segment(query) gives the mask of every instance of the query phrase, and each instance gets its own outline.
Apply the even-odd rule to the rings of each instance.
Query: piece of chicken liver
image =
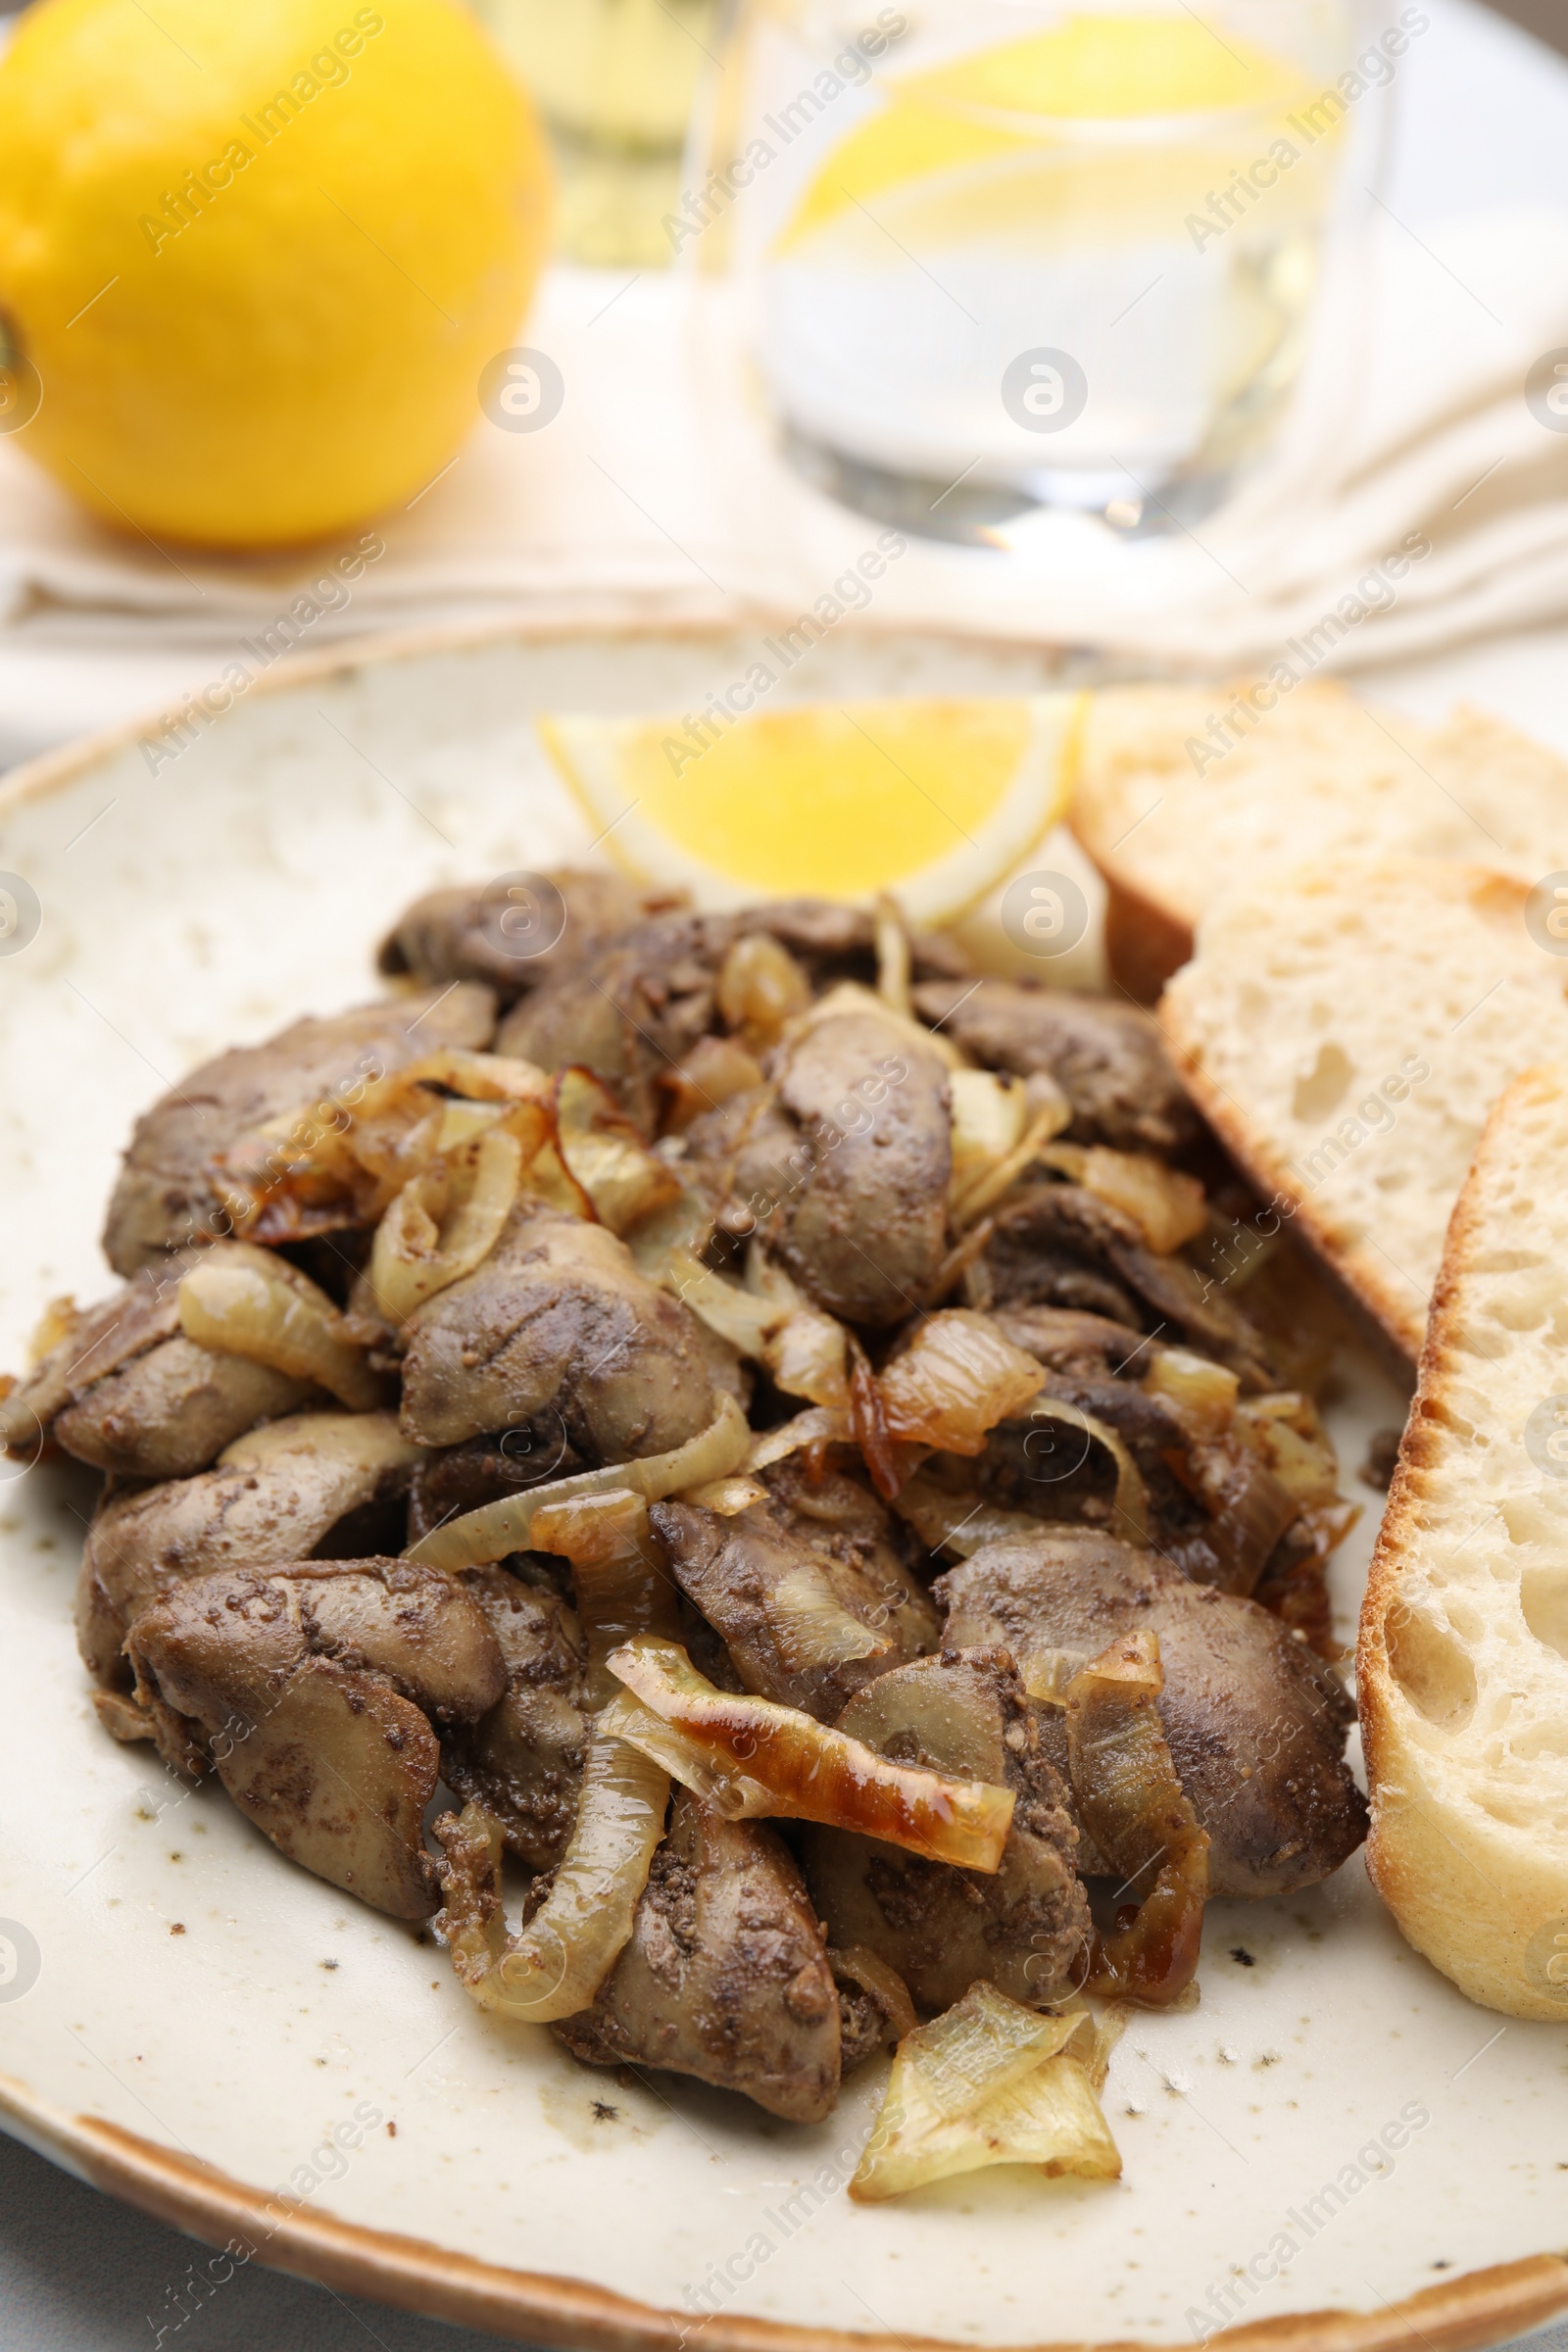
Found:
[[[497,1051],[523,1058],[550,1072],[572,1064],[590,1069],[606,1081],[645,1137],[656,1134],[661,1110],[654,1081],[715,1026],[717,982],[722,959],[742,928],[735,916],[679,913],[641,923],[613,945],[569,967],[515,1005],[503,1023]]]
[[[658,1288],[639,1271],[624,1245],[606,1229],[525,1199],[515,1206],[496,1245],[474,1271],[433,1297],[412,1316],[403,1372],[402,1428],[419,1446],[443,1446],[527,1424],[549,1406],[560,1412],[569,1444],[589,1462],[619,1462],[675,1448],[710,1425],[717,1410],[717,1387],[740,1393],[739,1358],[681,1302]]]
[[[132,1679],[122,1650],[127,1628],[139,1614],[178,1584],[223,1569],[266,1569],[308,1558],[368,1554],[401,1547],[407,1495],[416,1449],[400,1437],[392,1414],[330,1412],[283,1418],[233,1443],[214,1468],[198,1476],[112,1494],[101,1503],[88,1532],[77,1587],[76,1633],[81,1657],[104,1690],[127,1692]],[[116,1709],[106,1719],[122,1736],[150,1736],[150,1727]]]
[[[227,1444],[262,1421],[295,1411],[316,1396],[308,1384],[261,1363],[209,1349],[185,1338],[179,1329],[179,1276],[204,1252],[190,1249],[140,1271],[110,1298],[66,1315],[64,1335],[33,1371],[0,1401],[0,1443],[26,1456],[47,1438],[79,1459],[121,1477],[163,1479],[188,1476],[206,1468]]]
[[[686,1790],[677,1790],[669,1832],[656,1853],[629,1942],[591,2007],[554,2028],[578,2058],[603,2067],[630,2062],[692,2076],[713,2085],[742,2092],[770,2113],[797,2123],[820,2122],[835,2106],[840,2079],[840,2001],[817,1922],[797,1868],[776,1831],[760,1821],[728,1821]]]
[[[818,1304],[851,1322],[883,1329],[918,1310],[942,1262],[947,1245],[947,1195],[952,1166],[951,1105],[946,1067],[936,1054],[868,1003],[813,1020],[803,1037],[781,1048],[769,1066],[770,1083],[696,1119],[687,1134],[687,1167],[726,1232],[760,1235]]]
[[[988,977],[979,982],[931,980],[915,988],[915,1008],[984,1065],[1022,1077],[1046,1073],[1061,1088],[1073,1109],[1072,1139],[1168,1154],[1195,1140],[1200,1122],[1168,1057],[1156,1022],[1140,1007],[1078,992],[1038,987]]]
[[[869,1010],[821,1019],[788,1053],[778,1099],[812,1152],[812,1172],[781,1208],[781,1254],[789,1268],[825,1307],[851,1321],[879,1328],[898,1322],[922,1305],[946,1250],[948,1188],[952,1171],[951,1103],[946,1070],[938,1055]]]
[[[893,1544],[885,1511],[875,1497],[847,1477],[828,1471],[815,1489],[798,1472],[780,1483],[767,1499],[728,1517],[698,1504],[672,1499],[652,1505],[650,1518],[682,1589],[721,1636],[746,1690],[830,1722],[861,1684],[935,1647],[940,1631],[936,1610]],[[831,1640],[813,1650],[812,1601],[815,1594],[866,1630],[878,1646],[860,1655],[834,1655]]]
[[[1162,1253],[1150,1250],[1138,1225],[1127,1213],[1081,1184],[1043,1179],[1023,1182],[999,1208],[984,1259],[995,1306],[1007,1307],[1042,1304],[1135,1323],[1177,1337],[1234,1370],[1250,1392],[1278,1386],[1265,1342],[1239,1307],[1178,1252]]]
[[[446,887],[422,896],[404,910],[380,946],[376,968],[387,976],[409,976],[427,984],[474,981],[490,986],[503,1007],[542,986],[651,918],[682,907],[684,893],[643,888],[610,869],[558,868],[536,874],[513,873],[479,884]]]
[[[262,1045],[231,1050],[199,1067],[162,1097],[136,1123],[109,1206],[103,1245],[112,1267],[124,1277],[189,1243],[227,1232],[227,1219],[210,1171],[213,1159],[285,1113],[304,1112],[442,1048],[485,1048],[494,1029],[494,997],[486,987],[460,984],[422,994],[383,1000],[327,1017],[301,1019]]]
[[[453,1725],[443,1739],[443,1777],[459,1797],[480,1803],[501,1825],[508,1847],[534,1869],[548,1869],[561,1861],[576,1823],[584,1753],[589,1736],[586,1643],[575,1611],[556,1593],[498,1565],[466,1572],[461,1587],[482,1611],[496,1638],[506,1670],[507,1687],[495,1704],[477,1720]]]
[[[234,1802],[289,1859],[395,1917],[423,1918],[437,1907],[438,1891],[421,1823],[440,1777],[436,1722],[477,1718],[497,1702],[507,1684],[502,1655],[485,1615],[454,1581],[404,1560],[297,1564],[282,1572],[222,1571],[178,1587],[135,1619],[125,1644],[137,1676],[137,1699],[154,1718],[165,1761],[187,1771],[210,1760]]]
[[[660,1106],[654,1082],[703,1037],[722,1028],[717,1004],[719,974],[730,949],[743,938],[764,933],[789,954],[812,994],[840,980],[872,981],[877,969],[875,923],[868,911],[817,900],[772,902],[725,913],[670,913],[646,921],[555,974],[511,1011],[498,1038],[498,1051],[525,1058],[550,1071],[575,1063],[594,1070],[615,1091],[624,1108],[649,1137],[656,1131]],[[939,935],[916,935],[910,943],[914,970],[948,976],[965,968],[961,953]]]
[[[1279,1619],[1250,1600],[1192,1583],[1153,1554],[1097,1533],[1062,1528],[1032,1542],[991,1544],[938,1579],[932,1592],[947,1611],[945,1638],[951,1644],[997,1643],[1022,1661],[1032,1651],[1064,1650],[1094,1657],[1126,1633],[1147,1630],[1157,1635],[1165,1682],[1158,1708],[1177,1774],[1211,1845],[1208,1867],[1215,1895],[1259,1896],[1292,1892],[1330,1876],[1364,1839],[1367,1807],[1344,1758],[1355,1708],[1337,1679]],[[1043,1717],[1065,1779],[1065,1736],[1060,1717]]]
[[[1045,1751],[1039,1728],[1040,1706],[1024,1694],[1010,1656],[1000,1648],[948,1649],[876,1679],[848,1703],[837,1727],[896,1762],[1013,1789],[1017,1799],[999,1870],[987,1873],[931,1861],[880,1841],[831,1828],[810,1826],[802,1835],[808,1884],[835,1947],[864,1945],[898,1972],[920,2006],[945,2010],[982,1977],[1020,2002],[1038,2006],[1075,1988],[1086,1972],[1089,1910],[1077,1870],[1077,1837],[1063,1778]]]

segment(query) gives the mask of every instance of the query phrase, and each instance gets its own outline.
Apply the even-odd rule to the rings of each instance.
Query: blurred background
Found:
[[[58,38],[47,0],[0,70],[0,763],[204,691],[215,677],[369,631],[546,616],[564,622],[710,621],[806,609],[886,524],[910,544],[877,596],[876,622],[1091,650],[1096,662],[1210,672],[1263,660],[1411,535],[1431,548],[1406,591],[1335,649],[1334,668],[1432,662],[1462,646],[1483,693],[1506,629],[1541,630],[1568,612],[1568,447],[1553,366],[1568,345],[1568,218],[1559,201],[1568,14],[1552,0],[936,0],[916,11],[796,0],[477,0],[469,12],[419,7],[423,66],[399,83],[383,36],[321,69],[328,84],[278,130],[250,112],[310,20],[300,0],[216,21],[185,0],[139,20],[139,51]],[[64,109],[111,101],[117,72],[146,75],[146,118],[128,146],[106,138],[69,177],[49,168]],[[330,579],[368,529],[379,540],[348,588]],[[221,162],[242,119],[266,168]],[[209,154],[217,180],[192,184],[191,154]],[[373,146],[353,125],[379,107]]]
[[[1501,12],[1533,33],[1560,48],[1568,44],[1568,27],[1562,11],[1553,0],[1512,0]]]
[[[1568,345],[1568,217],[1559,204],[1566,14],[1554,1],[1217,0],[1203,13],[1170,0],[936,0],[910,11],[814,0],[401,0],[421,29],[401,47],[354,32],[279,127],[251,113],[270,75],[308,52],[306,0],[276,0],[217,22],[187,0],[139,21],[139,48],[63,37],[46,0],[0,73],[0,764],[204,690],[215,677],[372,630],[539,617],[603,625],[803,611],[886,524],[911,543],[877,597],[877,622],[1091,650],[1096,662],[1210,672],[1263,660],[1410,536],[1430,548],[1408,589],[1335,649],[1335,668],[1431,661],[1568,613],[1568,450],[1555,365]],[[73,107],[112,106],[117,73],[145,77],[137,131],[82,143],[72,175],[51,170],[51,142]]]

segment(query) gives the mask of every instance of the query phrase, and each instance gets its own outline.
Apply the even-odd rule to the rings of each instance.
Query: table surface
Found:
[[[115,2352],[185,2341],[212,2352],[444,2352],[498,2341],[256,2269],[241,2270],[183,2326],[169,2325],[193,2250],[179,2234],[120,2206],[0,2134],[0,2352]],[[1435,37],[1422,45],[1422,73],[1412,80],[1396,165],[1396,207],[1407,221],[1530,196],[1562,202],[1561,157],[1568,146],[1568,69],[1468,0],[1434,0]],[[105,637],[83,699],[83,650],[0,642],[0,760],[24,756],[78,730],[151,706],[173,686],[161,664]],[[1459,694],[1486,704],[1568,753],[1568,630],[1555,628],[1464,650],[1365,682],[1371,689],[1417,711],[1439,710]],[[1505,0],[1509,14],[1539,23],[1568,48],[1566,0]],[[1568,2322],[1529,2338],[1530,2352],[1568,2352]]]

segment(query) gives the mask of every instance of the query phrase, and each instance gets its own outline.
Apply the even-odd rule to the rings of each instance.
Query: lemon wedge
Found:
[[[1065,806],[1069,746],[1082,697],[1063,691],[1023,698],[909,699],[794,707],[739,719],[721,734],[712,722],[670,718],[612,721],[559,715],[539,719],[543,741],[615,860],[641,881],[688,888],[700,907],[719,909],[766,897],[808,895],[864,905],[890,892],[912,922],[943,924],[976,905],[1047,833]]]
[[[1049,29],[967,54],[936,70],[901,77],[898,87],[911,98],[1046,118],[1110,121],[1264,106],[1279,101],[1296,81],[1295,71],[1237,33],[1224,41],[1195,15],[1097,14],[1070,17]]]
[[[975,52],[927,72],[887,79],[888,106],[855,127],[824,162],[774,246],[781,255],[869,202],[934,179],[951,200],[955,176],[1000,159],[1033,155],[1041,184],[1034,203],[1082,215],[1084,187],[1133,175],[1151,182],[1150,197],[1166,194],[1173,179],[1183,200],[1236,151],[1240,161],[1260,116],[1280,117],[1309,91],[1295,68],[1235,34],[1223,42],[1194,16],[1073,16],[1045,31]],[[1060,126],[1160,120],[1163,131],[1184,117],[1190,124],[1177,150],[1131,148],[1113,139],[1103,157],[1080,148],[1069,159],[1056,152]],[[995,189],[996,226],[1005,228],[1018,189],[1004,179]],[[1195,142],[1200,152],[1195,171],[1185,150]]]
[[[901,94],[885,111],[867,120],[846,137],[813,180],[774,248],[784,253],[809,237],[814,230],[876,198],[913,182],[1028,149],[1036,143],[1027,134],[967,118]]]

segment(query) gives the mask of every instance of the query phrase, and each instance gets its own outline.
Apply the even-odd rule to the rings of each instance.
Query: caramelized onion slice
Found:
[[[1304,1505],[1298,1515],[1298,1524],[1310,1541],[1310,1555],[1320,1568],[1354,1528],[1362,1516],[1362,1505],[1338,1497],[1333,1503]],[[1345,1652],[1337,1646],[1322,1653],[1332,1658],[1343,1656]]]
[[[34,1405],[33,1396],[40,1392],[34,1384],[8,1374],[0,1376],[0,1448],[19,1458],[29,1458],[29,1466],[39,1458],[46,1440],[46,1423]]]
[[[592,1223],[599,1221],[592,1199],[564,1162],[553,1126],[551,1132],[532,1156],[528,1172],[528,1188],[530,1195],[563,1213]]]
[[[437,1156],[456,1152],[504,1123],[509,1114],[504,1104],[489,1101],[442,1099],[435,1140]],[[542,1105],[535,1103],[529,1106],[541,1137],[548,1126],[548,1115]]]
[[[1000,1422],[1016,1417],[1039,1393],[1040,1363],[1006,1339],[989,1317],[965,1308],[952,1308],[933,1313],[920,1325],[909,1345],[887,1364],[877,1380],[886,1429],[890,1438],[963,1455],[976,1455],[984,1449],[988,1433]]]
[[[1005,1155],[1020,1140],[1028,1120],[1028,1100],[1022,1081],[991,1069],[963,1069],[953,1072],[950,1080],[954,1160],[956,1174],[966,1160],[989,1167]]]
[[[939,1304],[962,1282],[966,1295],[978,1307],[988,1294],[987,1280],[979,1269],[979,1261],[985,1254],[995,1231],[996,1218],[988,1213],[962,1233],[946,1253],[927,1289],[926,1303],[931,1306]]]
[[[942,2179],[1003,2163],[1027,2163],[1048,2175],[1114,2180],[1122,2168],[1091,2079],[1097,2040],[1093,2020],[1083,2010],[1054,2017],[1026,2009],[981,1980],[952,2009],[903,2038],[895,2056],[884,2104],[849,2191],[857,2201],[878,2201]]]
[[[655,1083],[665,1103],[661,1132],[681,1135],[699,1118],[735,1096],[763,1086],[763,1071],[758,1059],[736,1038],[701,1037],[679,1062],[656,1075]]]
[[[652,1271],[662,1286],[684,1301],[705,1323],[749,1357],[765,1365],[779,1389],[823,1405],[843,1405],[847,1400],[845,1329],[833,1317],[810,1305],[788,1279],[764,1263],[754,1249],[745,1289],[703,1264],[691,1250],[678,1245],[667,1249]]]
[[[1041,1155],[1044,1161],[1132,1219],[1150,1249],[1160,1254],[1169,1254],[1206,1230],[1208,1214],[1202,1186],[1197,1179],[1151,1155],[1119,1152],[1108,1148],[1062,1145]]]
[[[770,1792],[716,1752],[708,1748],[623,1690],[601,1710],[596,1720],[604,1732],[638,1748],[679,1784],[730,1821],[764,1816],[774,1810]]]
[[[756,1473],[808,1446],[854,1443],[849,1411],[830,1407],[815,1407],[769,1431],[760,1433],[752,1439],[744,1464],[748,1472]]]
[[[371,1224],[431,1157],[487,1124],[476,1106],[489,1105],[491,1124],[527,1102],[542,1108],[551,1084],[542,1072],[522,1060],[456,1050],[438,1050],[385,1076],[351,1088],[346,1095],[283,1113],[215,1157],[208,1170],[239,1232],[276,1243],[345,1220]]]
[[[681,1250],[698,1256],[712,1240],[715,1224],[713,1209],[692,1187],[683,1184],[674,1197],[659,1207],[649,1211],[624,1238],[636,1265],[651,1281],[661,1282],[671,1250]]]
[[[877,966],[877,994],[884,1006],[906,1019],[914,1018],[910,985],[911,961],[909,936],[897,902],[885,892],[877,897],[874,921],[874,936]]]
[[[418,1305],[473,1270],[493,1249],[518,1193],[524,1152],[516,1136],[494,1124],[469,1141],[446,1152],[399,1193],[376,1229],[369,1270],[370,1289],[379,1311],[396,1330]],[[456,1110],[491,1110],[491,1105],[447,1105],[443,1128]]]
[[[1335,1449],[1311,1399],[1298,1392],[1281,1392],[1248,1399],[1236,1408],[1235,1433],[1257,1452],[1280,1485],[1303,1507],[1338,1503],[1338,1463]]]
[[[1093,2051],[1084,2061],[1091,2083],[1097,2093],[1102,2091],[1108,2076],[1110,2056],[1123,2036],[1131,2014],[1129,2004],[1115,2000],[1102,2001],[1097,2017],[1088,2009],[1082,1994],[1074,1994],[1057,2006],[1059,2014],[1082,2012],[1094,2017],[1095,2032]]]
[[[760,1054],[777,1042],[788,1022],[807,1011],[812,1002],[809,982],[800,963],[779,941],[760,930],[736,940],[727,952],[719,971],[715,992],[718,1010],[727,1027],[738,1034],[746,1046]]]
[[[240,1243],[216,1244],[179,1281],[180,1326],[188,1339],[215,1351],[246,1357],[324,1389],[355,1410],[371,1410],[383,1401],[383,1385],[344,1334],[344,1319],[323,1291],[270,1250]]]
[[[1197,1969],[1208,1885],[1208,1838],[1199,1825],[1176,1772],[1155,1704],[1164,1684],[1157,1636],[1143,1630],[1123,1637],[1080,1669],[1066,1689],[1065,1710],[1070,1778],[1076,1807],[1100,1853],[1143,1896],[1135,1919],[1118,1933],[1097,1941],[1087,1990],[1151,2006],[1166,2006],[1183,1994]]]
[[[736,1517],[755,1504],[767,1499],[767,1490],[760,1482],[742,1471],[680,1491],[675,1499],[711,1510],[720,1517]]]
[[[475,1803],[434,1824],[447,1858],[438,1868],[445,1905],[433,1924],[450,1948],[457,1977],[480,2006],[501,2015],[542,2024],[575,2014],[590,2005],[632,1934],[635,1912],[663,1831],[669,1791],[668,1776],[640,1751],[596,1727],[587,1747],[576,1825],[543,1904],[517,1936],[508,1934],[501,1896],[502,1826]]]
[[[801,1037],[825,1022],[850,1014],[872,1014],[924,1053],[936,1055],[950,1072],[969,1066],[961,1050],[940,1030],[929,1029],[913,1016],[900,1013],[878,994],[857,982],[845,980],[827,989],[790,1028],[791,1038]]]
[[[886,1502],[894,1502],[906,1479],[921,1460],[921,1448],[907,1448],[893,1439],[887,1427],[881,1392],[858,1338],[847,1332],[850,1420],[854,1439],[879,1496]]]
[[[1064,1708],[1068,1690],[1077,1675],[1089,1662],[1088,1653],[1074,1648],[1054,1647],[1036,1647],[1023,1652],[1017,1660],[1020,1677],[1029,1695],[1055,1707]]]
[[[831,1315],[809,1306],[794,1312],[764,1344],[760,1355],[777,1388],[786,1395],[805,1397],[819,1405],[843,1408],[848,1404],[847,1337],[844,1327]]]
[[[1180,1348],[1161,1348],[1141,1382],[1146,1392],[1168,1404],[1185,1429],[1200,1442],[1217,1439],[1229,1431],[1236,1411],[1240,1385],[1238,1376],[1210,1358]]]
[[[722,1394],[714,1421],[695,1438],[664,1453],[582,1473],[499,1499],[431,1531],[404,1555],[447,1574],[497,1561],[514,1551],[531,1548],[531,1526],[538,1510],[585,1496],[628,1490],[648,1502],[729,1474],[744,1464],[752,1438],[743,1411],[733,1395]]]
[[[1113,1502],[1119,1523],[1112,1532],[1123,1541],[1140,1547],[1149,1545],[1149,1506],[1146,1483],[1123,1440],[1110,1426],[1068,1401],[1042,1392],[1030,1408],[1028,1418],[1084,1432],[1085,1436],[1103,1446],[1116,1465],[1117,1479]]]
[[[565,1169],[591,1200],[596,1217],[617,1236],[623,1236],[650,1214],[672,1203],[685,1189],[670,1163],[650,1151],[603,1079],[583,1066],[571,1065],[560,1071],[553,1090],[558,1148]]]
[[[789,1309],[751,1294],[705,1265],[689,1251],[678,1248],[668,1250],[660,1277],[662,1286],[683,1301],[710,1328],[749,1357],[760,1358],[769,1340],[789,1317]]]
[[[970,1227],[995,1204],[1029,1166],[1044,1155],[1053,1138],[1071,1122],[1072,1109],[1065,1096],[1056,1091],[1052,1099],[1037,1110],[1016,1144],[999,1160],[979,1169],[961,1192],[956,1192],[950,1199],[950,1216],[956,1229]]]
[[[729,1778],[729,1799],[696,1790],[737,1818],[762,1814],[810,1820],[881,1839],[932,1859],[992,1873],[998,1868],[1015,1801],[1011,1790],[891,1764],[862,1744],[794,1709],[764,1699],[720,1691],[696,1672],[681,1645],[640,1638],[610,1656],[609,1669],[646,1708],[699,1752],[717,1785]],[[639,1731],[622,1715],[623,1737],[638,1739]],[[673,1762],[675,1776],[696,1787]]]
[[[588,1641],[590,1705],[597,1709],[618,1694],[619,1686],[606,1671],[605,1660],[619,1644],[638,1634],[678,1635],[679,1622],[674,1584],[649,1525],[647,1503],[641,1494],[621,1487],[607,1493],[560,1500],[535,1510],[530,1533],[531,1547],[571,1561],[578,1612]]]
[[[889,1636],[880,1636],[844,1607],[823,1563],[814,1559],[798,1565],[762,1597],[761,1610],[773,1634],[780,1662],[792,1672],[834,1666],[858,1658],[885,1654],[895,1646]]]
[[[551,1093],[551,1080],[544,1071],[521,1057],[459,1049],[440,1049],[396,1072],[381,1084],[392,1098],[401,1089],[441,1087],[455,1096],[470,1101],[491,1102],[504,1105],[526,1102],[544,1102]],[[372,1116],[379,1099],[368,1097],[361,1116]]]
[[[74,1334],[83,1319],[83,1310],[77,1308],[74,1297],[66,1294],[49,1301],[29,1335],[26,1347],[27,1376],[35,1374],[58,1346]]]
[[[1019,1144],[1029,1117],[1029,1103],[1022,1082],[989,1070],[963,1069],[951,1073],[952,1176],[950,1182],[950,1198],[957,1200],[980,1176],[988,1174]]]
[[[788,1395],[804,1396],[816,1405],[843,1407],[849,1403],[846,1329],[834,1317],[813,1305],[783,1269],[775,1264],[754,1239],[747,1254],[746,1290],[785,1311],[785,1318],[764,1342],[760,1355],[776,1386]]]

